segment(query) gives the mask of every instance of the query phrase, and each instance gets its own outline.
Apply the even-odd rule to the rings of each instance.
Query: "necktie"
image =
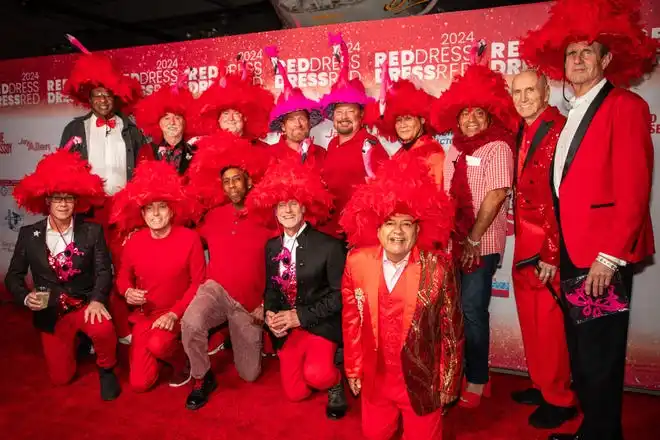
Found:
[[[111,129],[115,128],[116,124],[116,120],[114,118],[110,119],[97,118],[96,121],[96,126],[98,127],[102,127],[106,125]]]

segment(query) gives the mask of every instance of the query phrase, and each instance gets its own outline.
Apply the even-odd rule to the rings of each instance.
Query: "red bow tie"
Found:
[[[115,128],[116,124],[116,120],[114,118],[108,120],[100,118],[96,118],[96,126],[98,127],[102,127],[106,124],[110,129]]]

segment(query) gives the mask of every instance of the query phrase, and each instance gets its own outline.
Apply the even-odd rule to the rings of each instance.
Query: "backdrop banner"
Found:
[[[108,51],[126,74],[139,80],[145,93],[149,94],[166,84],[173,84],[188,68],[189,89],[196,94],[203,92],[218,76],[218,65],[228,61],[227,70],[235,72],[239,53],[254,72],[254,81],[279,94],[283,82],[262,50],[269,45],[278,45],[292,83],[303,88],[310,97],[318,98],[327,91],[340,70],[328,44],[328,32],[341,32],[350,50],[350,76],[361,78],[372,95],[378,95],[381,65],[387,61],[392,79],[416,77],[427,91],[437,96],[448,87],[452,78],[461,74],[469,63],[469,51],[474,41],[484,38],[489,43],[488,56],[491,69],[503,72],[509,79],[522,68],[518,50],[520,37],[546,20],[549,3],[510,7],[304,28]],[[56,148],[65,124],[85,111],[71,104],[62,91],[76,55],[63,55],[0,62],[0,221],[0,276],[6,272],[20,227],[36,220],[17,208],[11,195],[15,183],[26,174],[32,172],[40,157]],[[633,296],[626,385],[660,391],[660,294],[660,265],[652,264],[636,275]],[[496,367],[524,371],[526,367],[511,280],[513,230],[511,220],[506,253],[493,281],[494,295],[491,307],[492,337],[491,364]],[[653,116],[650,129],[655,147],[660,145],[660,71],[656,72],[634,90],[648,102]],[[652,0],[643,0],[642,16],[649,35],[660,39],[660,6]],[[312,131],[316,143],[325,146],[334,135],[331,122],[325,121]],[[654,222],[660,225],[660,173],[655,173],[651,210]],[[554,84],[551,102],[566,113],[561,84]],[[452,140],[443,136],[440,141],[447,146]],[[391,153],[398,145],[385,143]],[[278,138],[276,133],[266,139],[272,143]],[[367,0],[344,3],[359,5]]]

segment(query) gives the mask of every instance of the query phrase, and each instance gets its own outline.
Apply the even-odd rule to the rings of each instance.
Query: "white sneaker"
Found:
[[[121,344],[126,345],[131,345],[132,341],[132,334],[129,334],[128,336],[120,338],[118,338],[118,342]]]
[[[225,346],[224,342],[220,344],[217,347],[207,353],[210,356],[217,354],[219,351],[224,350]]]

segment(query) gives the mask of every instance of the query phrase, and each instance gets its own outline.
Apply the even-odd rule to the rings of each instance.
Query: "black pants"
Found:
[[[565,318],[565,327],[573,380],[580,405],[584,415],[583,421],[578,431],[579,440],[623,440],[621,416],[628,329],[630,313],[626,312],[592,320],[578,325]],[[562,239],[560,243],[560,274],[562,281],[588,272],[588,268],[577,268],[572,264]],[[630,294],[632,286],[632,268],[627,266],[620,268],[623,284]]]

